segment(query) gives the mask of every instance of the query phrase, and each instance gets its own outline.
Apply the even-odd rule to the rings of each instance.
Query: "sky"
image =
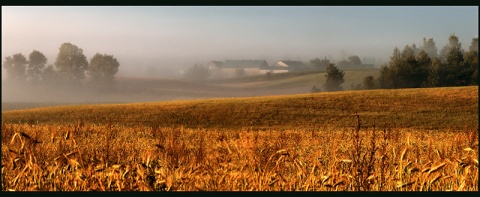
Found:
[[[450,34],[458,36],[463,48],[467,49],[473,37],[478,37],[478,6],[472,6],[238,6],[52,6],[2,6],[2,64],[8,56],[19,53],[27,57],[34,50],[42,52],[48,59],[47,64],[54,64],[60,45],[69,42],[83,49],[88,61],[97,53],[112,55],[119,61],[120,65],[118,76],[145,76],[153,73],[166,76],[174,74],[196,64],[204,64],[212,60],[222,61],[236,59],[263,59],[272,64],[279,60],[296,60],[306,62],[317,57],[330,59],[335,63],[352,55],[357,55],[361,58],[375,58],[375,63],[388,61],[395,47],[402,49],[408,44],[422,45],[424,38],[433,38],[438,49],[444,48]],[[2,67],[2,80],[6,76]]]

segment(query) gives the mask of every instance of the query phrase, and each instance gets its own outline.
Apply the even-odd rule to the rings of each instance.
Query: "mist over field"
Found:
[[[396,7],[376,6],[172,6],[32,7],[2,6],[2,149],[2,191],[478,191],[478,87],[480,80],[478,69],[478,6],[400,6]]]
[[[194,79],[189,73],[194,67],[204,68],[214,61],[225,63],[232,60],[243,61],[265,60],[266,65],[274,67],[279,60],[300,62],[311,67],[315,62],[326,60],[338,66],[349,62],[351,57],[357,57],[372,70],[388,64],[395,46],[401,50],[407,45],[422,48],[422,39],[433,38],[439,52],[449,42],[448,37],[453,33],[466,51],[472,39],[478,37],[478,8],[470,6],[440,7],[404,7],[296,6],[292,7],[276,6],[181,6],[95,7],[91,6],[77,7],[28,7],[2,6],[2,102],[62,102],[71,103],[142,102],[164,100],[272,95],[310,93],[312,87],[322,87],[325,83],[325,73],[310,73],[272,78],[266,78],[265,72],[250,74],[259,76],[235,80],[230,78],[203,80]],[[50,68],[54,71],[65,70],[58,61],[61,46],[66,42],[78,48],[88,66],[96,54],[113,57],[120,64],[111,75],[113,82],[106,88],[90,83],[92,76],[87,69],[76,85],[69,85],[76,77],[62,81],[54,81],[46,85],[42,82],[33,82],[29,77],[29,68],[25,70],[29,84],[10,80],[16,71],[6,69],[7,58],[20,54],[26,59],[25,65],[30,61],[29,56],[35,50],[45,57],[42,69]],[[365,72],[346,73],[343,90],[358,89],[366,76],[378,77],[378,71],[369,70]],[[348,71],[348,66],[340,69]]]

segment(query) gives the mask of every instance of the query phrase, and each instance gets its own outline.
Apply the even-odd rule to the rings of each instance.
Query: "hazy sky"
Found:
[[[47,7],[22,7],[2,6],[2,64],[6,57],[20,52],[27,57],[34,49],[42,52],[48,57],[48,64],[53,64],[61,44],[67,42],[74,44],[83,49],[89,61],[96,52],[113,55],[121,62],[119,75],[126,75],[136,72],[143,74],[146,67],[155,67],[159,69],[170,65],[174,70],[198,63],[203,65],[210,60],[243,59],[265,59],[272,65],[276,60],[285,59],[307,61],[316,57],[327,57],[336,62],[351,55],[357,55],[361,57],[371,57],[387,61],[395,46],[401,49],[408,44],[415,44],[421,47],[423,37],[435,39],[437,48],[441,49],[446,43],[450,34],[455,33],[459,38],[463,48],[468,48],[472,38],[478,36],[478,6],[433,6],[417,7],[401,6],[397,7],[375,6],[368,7],[346,6],[225,6],[108,6],[92,7],[88,6],[74,7],[63,6]]]

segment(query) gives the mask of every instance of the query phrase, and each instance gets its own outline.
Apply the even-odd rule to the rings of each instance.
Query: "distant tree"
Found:
[[[422,49],[423,48],[417,48],[415,44],[412,44],[412,49],[414,53],[414,56],[418,56],[420,52]]]
[[[70,43],[64,43],[59,47],[59,52],[56,59],[55,66],[62,77],[67,80],[75,83],[85,78],[85,72],[88,67],[88,62],[85,55],[83,54],[83,50],[75,45]]]
[[[432,64],[432,60],[427,53],[422,48],[416,57],[416,67],[415,67],[411,76],[412,84],[413,82],[414,87],[427,87],[428,85],[428,79],[429,71],[431,68]]]
[[[341,91],[342,89],[341,84],[344,83],[344,72],[340,70],[332,63],[330,63],[327,68],[327,74],[325,75],[326,79],[326,82],[324,86],[326,91]]]
[[[87,73],[91,78],[92,82],[96,83],[97,84],[102,84],[107,85],[112,83],[114,76],[118,71],[119,65],[119,63],[116,58],[115,59],[113,55],[102,54],[96,53],[92,59],[91,58],[90,63],[88,67]]]
[[[441,50],[440,55],[436,56],[436,48],[432,38],[427,41],[424,37],[424,45],[418,50],[415,45],[410,46],[406,45],[402,52],[395,48],[391,57],[388,65],[382,66],[378,80],[379,88],[407,88],[426,87],[465,86],[463,85],[477,84],[478,80],[478,52],[468,52],[464,53],[458,38],[453,34],[450,35],[448,44]],[[476,40],[472,40],[472,48],[477,47]]]
[[[471,84],[471,78],[475,71],[464,61],[464,52],[459,41],[458,37],[453,34],[449,38],[449,43],[442,49],[441,60],[445,64],[443,72],[441,72],[439,77],[442,82],[440,86],[462,86]]]
[[[338,62],[338,68],[345,69],[355,68],[353,67],[362,64],[362,62],[358,56],[350,56],[346,59],[348,60],[342,60]]]
[[[55,70],[53,65],[49,65],[43,69],[42,76],[42,84],[44,84],[50,86],[57,86],[61,84],[57,83],[60,81],[61,77],[56,70]]]
[[[438,50],[432,37],[427,40],[426,38],[423,38],[423,46],[420,48],[422,49],[427,53],[430,58],[434,58],[438,57]]]
[[[397,73],[402,72],[402,54],[399,49],[396,46],[393,51],[392,55],[390,58],[389,65],[381,68],[381,87],[384,88],[398,88],[399,84],[401,80],[402,76],[397,76]]]
[[[398,62],[395,72],[395,88],[409,88],[420,87],[420,85],[415,83],[418,81],[422,81],[424,79],[415,79],[414,73],[418,66],[416,61],[415,54],[415,48],[412,46],[406,45],[402,52],[401,53],[401,57],[400,62]]]
[[[462,60],[463,62],[463,51],[461,48],[461,43],[460,43],[458,38],[455,34],[451,34],[449,37],[448,41],[449,41],[447,45],[441,50],[440,55],[440,59],[443,63],[447,63],[449,65],[458,65]]]
[[[479,79],[480,81],[478,74],[478,38],[473,38],[472,41],[471,45],[469,47],[469,51],[465,52],[464,55],[464,61],[466,65],[466,67],[469,67],[469,72],[473,73],[472,74],[471,79],[471,84],[474,85],[478,85]]]
[[[401,53],[401,57],[400,61],[397,66],[395,71],[395,88],[404,88],[411,87],[410,80],[409,82],[410,76],[412,72],[412,68],[414,67],[415,61],[415,57],[414,53],[413,48],[408,45],[406,45]]]
[[[38,51],[35,50],[29,54],[29,60],[26,72],[27,78],[28,78],[33,82],[38,82],[40,79],[42,75],[42,71],[44,68],[47,61],[47,59],[44,54]]]
[[[351,56],[349,57],[348,58],[348,59],[352,64],[357,65],[361,65],[362,63],[362,62],[358,56]]]
[[[3,66],[6,70],[9,79],[16,82],[21,82],[25,81],[26,76],[26,72],[27,60],[23,54],[19,53],[17,53],[12,56],[6,57],[6,59],[3,64]]]
[[[330,64],[330,60],[326,59],[326,57],[322,60],[318,59],[320,58],[316,58],[314,59],[309,61],[309,64],[310,66],[315,68],[319,70],[326,70],[327,66]]]
[[[413,45],[406,45],[402,52],[396,48],[395,48],[391,57],[389,65],[382,68],[380,72],[379,83],[380,88],[415,88],[424,86],[428,85],[426,83],[428,76],[428,69],[430,68],[431,60],[427,53],[422,49],[418,49]]]
[[[366,76],[363,81],[363,88],[367,90],[370,90],[375,88],[375,86],[374,77],[372,76]]]
[[[199,65],[195,64],[194,66],[188,69],[185,73],[185,77],[191,80],[204,80],[210,77],[210,70],[202,65]]]
[[[442,64],[439,58],[433,58],[432,61],[431,65],[428,71],[428,74],[426,83],[425,87],[433,87],[444,86],[445,82],[441,80],[440,76],[444,76],[446,73],[445,74],[446,69],[445,68],[445,64]]]
[[[477,51],[478,53],[478,38],[473,38],[470,46],[469,47],[469,51]]]
[[[380,88],[385,89],[389,89],[394,88],[394,73],[392,69],[388,66],[385,64],[383,65],[382,65],[380,70],[380,74],[378,78],[378,83]]]

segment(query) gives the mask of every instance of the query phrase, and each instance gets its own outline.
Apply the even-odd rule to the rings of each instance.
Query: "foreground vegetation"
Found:
[[[238,191],[468,191],[478,191],[478,87],[359,91],[288,96],[235,99],[223,99],[116,105],[88,105],[2,112],[2,191],[8,191],[139,191],[206,191],[219,190]]]
[[[354,130],[271,130],[266,132],[245,130],[233,130],[228,132],[205,129],[139,127],[122,127],[111,125],[22,125],[3,124],[2,129],[2,190],[13,191],[37,190],[60,191],[129,191],[133,190],[150,191],[203,191],[218,190],[267,191],[421,191],[478,191],[478,129],[471,129],[458,131],[450,130],[435,132],[395,129],[375,130],[375,128]]]

